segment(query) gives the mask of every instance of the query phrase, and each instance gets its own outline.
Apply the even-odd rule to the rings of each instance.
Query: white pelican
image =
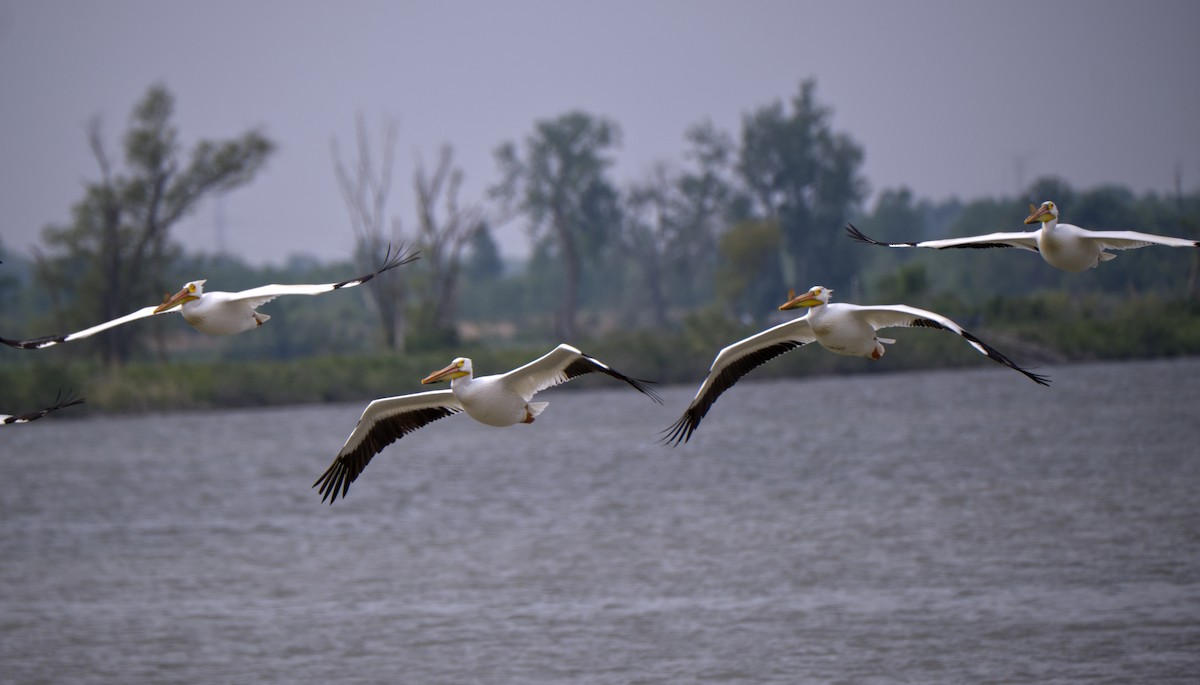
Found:
[[[677,444],[688,440],[718,397],[752,369],[784,353],[814,341],[832,352],[878,360],[885,352],[884,343],[891,344],[896,340],[876,336],[877,329],[896,327],[924,327],[951,331],[961,336],[974,348],[991,359],[1020,372],[1038,384],[1049,385],[1049,379],[1021,368],[1009,359],[959,326],[950,319],[933,312],[904,305],[862,306],[842,303],[828,304],[833,290],[822,286],[815,286],[798,297],[789,290],[789,301],[778,308],[783,311],[807,306],[810,310],[805,316],[773,327],[722,349],[715,358],[708,375],[680,419],[666,429],[664,441]]]
[[[234,293],[204,290],[205,279],[188,282],[178,293],[165,298],[161,305],[145,307],[129,314],[83,330],[65,335],[49,336],[28,340],[12,340],[0,337],[0,342],[20,349],[38,349],[88,337],[120,325],[167,312],[177,307],[186,322],[198,331],[211,335],[233,335],[255,329],[271,317],[255,310],[260,306],[284,295],[316,295],[360,285],[386,271],[418,259],[419,254],[398,252],[394,256],[389,248],[384,264],[374,272],[341,282],[324,284],[267,285]]]
[[[4,425],[29,422],[44,417],[50,413],[66,407],[72,406],[84,403],[84,399],[75,397],[73,393],[69,392],[65,395],[60,391],[57,396],[53,405],[44,409],[17,415],[4,415],[0,414],[0,425]]]
[[[1117,256],[1104,250],[1123,250],[1155,245],[1175,247],[1200,247],[1200,241],[1131,231],[1093,231],[1069,224],[1058,224],[1059,211],[1054,202],[1046,201],[1039,207],[1030,206],[1030,215],[1024,220],[1025,224],[1041,223],[1041,228],[1033,231],[1015,232],[1001,232],[975,236],[914,242],[885,243],[866,236],[850,223],[846,230],[856,241],[896,248],[917,247],[938,249],[955,248],[1019,248],[1039,253],[1049,265],[1068,272],[1079,272],[1096,267],[1100,262],[1112,260]]]
[[[366,408],[353,431],[329,467],[313,486],[332,504],[340,494],[344,497],[349,488],[373,457],[393,442],[434,421],[461,412],[486,425],[504,427],[520,423],[532,423],[549,403],[530,401],[537,392],[560,384],[587,373],[599,372],[625,382],[660,404],[663,400],[641,380],[628,377],[566,343],[561,345],[537,360],[504,374],[474,377],[471,359],[461,357],[423,379],[422,384],[450,381],[450,389],[405,395],[374,400]]]

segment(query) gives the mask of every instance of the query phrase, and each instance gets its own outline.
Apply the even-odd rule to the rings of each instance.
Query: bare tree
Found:
[[[428,173],[419,153],[414,179],[419,227],[418,243],[422,251],[424,265],[431,270],[430,281],[419,296],[422,325],[429,327],[432,335],[450,341],[454,341],[457,306],[456,296],[463,250],[485,224],[484,211],[479,202],[463,206],[458,203],[464,175],[454,163],[452,146],[445,144],[440,148],[437,165]]]
[[[394,118],[385,119],[383,127],[382,159],[377,170],[372,159],[372,146],[363,115],[359,113],[356,118],[356,160],[351,168],[343,164],[336,137],[331,143],[335,174],[349,214],[357,245],[355,256],[359,268],[365,272],[375,269],[383,260],[389,248],[404,241],[399,219],[387,219],[387,205],[392,186],[392,173],[398,126]],[[387,348],[403,352],[408,329],[406,305],[407,289],[405,274],[393,272],[389,278],[376,278],[365,285],[380,319]]]

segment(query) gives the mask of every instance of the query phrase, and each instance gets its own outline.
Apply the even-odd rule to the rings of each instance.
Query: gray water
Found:
[[[344,499],[328,507],[310,487],[352,428],[362,406],[346,405],[39,422],[0,429],[0,681],[20,683],[1200,683],[1200,359],[1045,367],[1055,384],[1046,389],[1002,368],[778,381],[762,370],[721,397],[691,443],[674,449],[655,444],[657,433],[677,417],[695,388],[663,387],[664,408],[625,388],[547,391],[550,406],[534,425],[494,430],[459,415],[428,426],[378,455]]]

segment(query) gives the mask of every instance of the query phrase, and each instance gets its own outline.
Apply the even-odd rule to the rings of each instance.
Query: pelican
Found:
[[[1059,211],[1055,203],[1046,200],[1040,207],[1030,206],[1030,214],[1024,221],[1026,225],[1040,223],[1040,230],[1020,232],[1001,232],[976,236],[915,242],[886,243],[868,237],[850,223],[847,228],[850,237],[861,242],[890,247],[920,247],[937,249],[956,248],[1016,248],[1037,252],[1051,266],[1069,272],[1079,272],[1096,267],[1099,263],[1114,259],[1116,255],[1105,250],[1124,250],[1156,245],[1175,247],[1200,247],[1200,241],[1131,231],[1093,231],[1069,224],[1058,222]]]
[[[39,349],[88,337],[117,326],[177,309],[187,323],[202,333],[223,336],[239,334],[260,326],[269,319],[269,315],[258,312],[257,308],[280,296],[291,295],[315,295],[360,285],[384,272],[420,258],[417,253],[392,252],[389,247],[383,266],[371,273],[336,283],[321,284],[267,285],[238,292],[205,291],[206,278],[186,283],[180,291],[165,298],[160,305],[145,307],[129,314],[74,333],[23,340],[12,340],[0,337],[0,342],[19,349]]]
[[[49,407],[35,411],[17,415],[4,415],[0,414],[0,425],[5,425],[30,422],[43,417],[53,412],[63,408],[84,403],[84,398],[76,398],[72,392],[67,392],[65,395],[60,391],[56,397],[54,404]]]
[[[329,467],[313,486],[332,504],[340,494],[344,497],[350,486],[373,457],[394,441],[434,421],[461,412],[486,425],[504,427],[520,423],[532,423],[549,403],[530,401],[536,393],[588,373],[599,372],[623,381],[660,404],[663,400],[641,380],[628,377],[596,359],[567,344],[561,344],[548,354],[521,367],[503,374],[474,377],[470,358],[457,357],[448,365],[422,379],[422,384],[450,381],[450,389],[425,392],[379,399],[370,402],[351,434]]]
[[[722,349],[713,361],[708,375],[680,419],[666,429],[664,441],[677,445],[688,440],[718,397],[752,369],[784,353],[815,341],[833,353],[879,360],[885,352],[884,344],[895,343],[893,339],[877,337],[876,331],[883,328],[902,327],[922,327],[952,331],[962,337],[980,353],[1023,374],[1038,384],[1049,385],[1049,378],[1025,370],[948,318],[936,313],[901,304],[866,306],[839,303],[828,304],[834,290],[821,286],[815,286],[798,297],[790,290],[788,302],[778,308],[782,311],[805,307],[810,309],[805,316],[773,327]]]

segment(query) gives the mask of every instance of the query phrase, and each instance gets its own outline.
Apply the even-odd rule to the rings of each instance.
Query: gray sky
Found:
[[[229,137],[259,126],[280,148],[258,179],[217,202],[205,202],[175,233],[189,249],[212,251],[217,247],[217,218],[223,216],[225,247],[253,263],[278,262],[294,252],[332,259],[349,255],[353,238],[332,169],[331,140],[352,148],[356,113],[362,112],[377,138],[383,117],[394,116],[401,125],[391,212],[412,228],[411,176],[418,152],[431,164],[441,143],[451,143],[467,178],[463,201],[479,198],[498,177],[492,151],[503,141],[524,139],[536,122],[577,108],[615,120],[624,131],[615,178],[622,183],[642,178],[656,160],[680,163],[685,129],[706,118],[735,134],[744,113],[792,95],[806,76],[818,79],[817,99],[834,108],[833,125],[865,146],[864,172],[873,191],[907,184],[918,196],[937,200],[1010,194],[1039,175],[1058,174],[1079,188],[1112,182],[1142,191],[1172,192],[1177,167],[1188,190],[1200,187],[1200,4],[1191,0],[1139,2],[785,1],[516,1],[408,2],[0,0],[0,234],[7,249],[26,252],[47,223],[64,223],[84,181],[98,177],[84,134],[88,120],[98,113],[114,155],[131,109],[153,82],[164,82],[176,98],[176,122],[184,142]],[[506,253],[526,251],[524,232],[514,224],[499,234]]]

